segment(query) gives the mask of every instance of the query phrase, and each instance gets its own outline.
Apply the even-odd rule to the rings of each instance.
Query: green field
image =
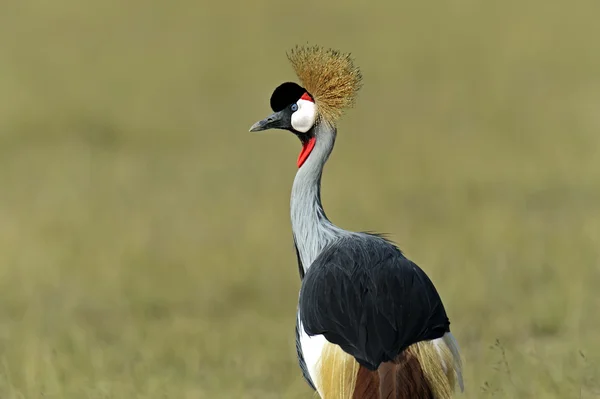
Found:
[[[288,212],[299,142],[286,132],[247,133],[251,124],[269,114],[268,96],[279,83],[295,78],[284,53],[295,44],[312,43],[352,52],[365,77],[357,105],[340,123],[337,145],[323,176],[323,200],[329,218],[346,229],[384,231],[431,276],[444,300],[465,360],[465,398],[600,398],[600,4],[596,1],[385,1],[221,2],[114,0],[4,0],[0,14],[0,398],[124,398],[312,398],[295,361],[294,322],[299,283]]]

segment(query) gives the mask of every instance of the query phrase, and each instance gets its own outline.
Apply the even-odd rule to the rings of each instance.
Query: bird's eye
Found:
[[[294,112],[298,110],[298,105],[295,103],[291,105],[291,110]]]

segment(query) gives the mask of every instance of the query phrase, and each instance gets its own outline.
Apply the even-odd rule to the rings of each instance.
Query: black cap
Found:
[[[270,102],[271,107],[274,112],[278,112],[282,110],[289,105],[298,101],[301,97],[306,91],[303,87],[293,82],[286,82],[277,87],[274,91],[271,97]]]

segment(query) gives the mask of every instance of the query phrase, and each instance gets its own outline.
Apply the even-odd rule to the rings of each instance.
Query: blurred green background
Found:
[[[338,141],[323,178],[323,202],[332,221],[347,229],[384,231],[431,276],[445,302],[465,360],[465,398],[600,398],[600,126],[600,4],[596,1],[379,1],[225,2],[113,0],[3,0],[0,11],[0,398],[311,398],[295,361],[294,324],[299,281],[288,216],[289,195],[300,145],[288,132],[247,133],[250,125],[269,114],[268,99],[278,83],[296,79],[284,53],[296,44],[320,44],[352,53],[363,72],[365,84],[356,105],[339,124]]]

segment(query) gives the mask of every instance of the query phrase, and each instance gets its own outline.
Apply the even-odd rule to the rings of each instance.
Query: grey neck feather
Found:
[[[292,187],[291,204],[291,218],[293,235],[304,270],[306,271],[318,255],[328,243],[345,234],[351,234],[334,225],[327,219],[321,203],[320,192],[320,186],[323,168],[334,146],[337,128],[323,121],[313,127],[316,140],[315,145],[311,153],[303,165],[298,170]]]

